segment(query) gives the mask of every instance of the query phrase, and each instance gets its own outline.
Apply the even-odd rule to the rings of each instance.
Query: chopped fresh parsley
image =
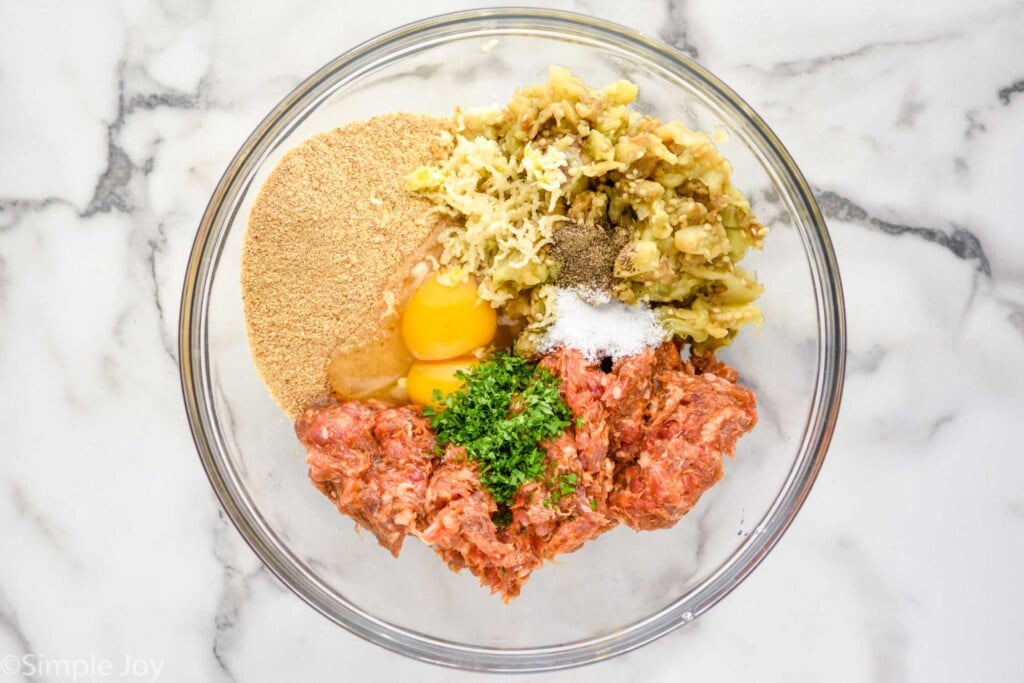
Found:
[[[578,474],[571,472],[562,475],[558,480],[550,480],[545,482],[550,490],[550,496],[544,500],[544,505],[549,508],[553,505],[558,504],[562,498],[572,494],[576,489],[578,482]]]
[[[598,508],[598,502],[595,496],[590,499],[590,506],[592,510],[596,511]]]
[[[430,420],[441,449],[451,444],[464,447],[470,459],[478,464],[482,485],[500,505],[509,503],[523,483],[540,478],[544,471],[544,453],[539,446],[541,442],[558,436],[571,424],[572,414],[559,391],[559,379],[547,370],[517,356],[499,352],[473,367],[469,372],[460,371],[455,375],[464,382],[461,388],[443,398],[435,391],[434,406],[426,406],[423,412]],[[576,487],[573,481],[570,492]]]

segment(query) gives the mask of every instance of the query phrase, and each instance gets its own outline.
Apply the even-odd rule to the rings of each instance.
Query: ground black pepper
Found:
[[[607,292],[611,289],[615,259],[629,240],[628,231],[622,228],[608,227],[596,224],[584,224],[573,222],[564,222],[554,230],[551,252],[560,269],[554,281],[556,286],[586,291]]]

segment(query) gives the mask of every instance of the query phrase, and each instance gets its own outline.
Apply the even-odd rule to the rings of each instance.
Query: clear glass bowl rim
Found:
[[[242,537],[278,579],[310,606],[356,635],[385,648],[422,661],[464,669],[495,672],[522,672],[555,670],[596,662],[634,650],[692,621],[730,593],[760,563],[788,528],[807,496],[823,462],[839,410],[845,367],[846,346],[845,313],[840,276],[825,222],[802,173],[771,129],[738,95],[701,66],[666,45],[620,25],[569,12],[515,8],[494,8],[444,14],[399,27],[349,50],[322,67],[284,98],[248,137],[223,174],[202,217],[190,255],[182,292],[179,322],[179,369],[187,416],[200,459],[218,499]],[[492,648],[443,640],[378,619],[328,587],[285,547],[251,502],[226,454],[214,412],[206,342],[208,297],[229,225],[238,209],[238,199],[274,140],[299,123],[298,113],[309,111],[342,80],[350,81],[397,57],[469,35],[483,38],[530,34],[616,49],[698,86],[704,96],[733,119],[748,124],[758,151],[768,160],[766,168],[786,191],[784,198],[803,220],[797,224],[809,259],[818,313],[817,375],[811,409],[799,451],[783,487],[760,525],[715,573],[696,588],[659,611],[605,636],[537,648]]]

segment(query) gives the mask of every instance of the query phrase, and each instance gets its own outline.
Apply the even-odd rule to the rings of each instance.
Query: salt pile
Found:
[[[595,362],[605,357],[615,359],[639,354],[646,348],[660,345],[668,335],[649,306],[642,304],[631,306],[606,296],[596,303],[587,303],[574,289],[556,288],[555,321],[546,331],[539,345],[539,351],[546,353],[560,346],[566,346],[579,350],[587,359]]]

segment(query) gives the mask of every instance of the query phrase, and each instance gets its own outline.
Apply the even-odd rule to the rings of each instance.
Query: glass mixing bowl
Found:
[[[198,452],[217,496],[240,533],[272,572],[303,600],[347,630],[391,650],[426,661],[476,670],[519,671],[554,669],[597,661],[634,649],[696,619],[736,587],[768,553],[797,514],[822,463],[838,411],[845,355],[844,310],[839,276],[826,226],[804,179],[782,144],[754,111],[718,79],[671,48],[622,27],[571,13],[518,10],[474,11],[440,16],[398,29],[351,50],[320,69],[282,100],[249,136],[220,180],[198,229],[184,285],[179,332],[182,391]],[[741,441],[727,474],[673,530],[638,533],[622,526],[535,572],[520,597],[508,606],[486,592],[468,572],[454,574],[425,545],[410,540],[397,561],[377,545],[371,533],[359,533],[307,479],[303,453],[290,423],[265,391],[248,351],[240,288],[240,252],[249,211],[258,189],[285,151],[317,132],[395,109],[448,115],[456,104],[471,106],[503,103],[518,85],[545,80],[550,64],[566,65],[592,86],[627,77],[641,86],[637,109],[717,135],[719,149],[733,163],[735,184],[748,195],[757,215],[771,230],[764,251],[747,256],[767,290],[760,302],[766,321],[759,334],[746,329],[722,355],[757,393],[761,423]]]

